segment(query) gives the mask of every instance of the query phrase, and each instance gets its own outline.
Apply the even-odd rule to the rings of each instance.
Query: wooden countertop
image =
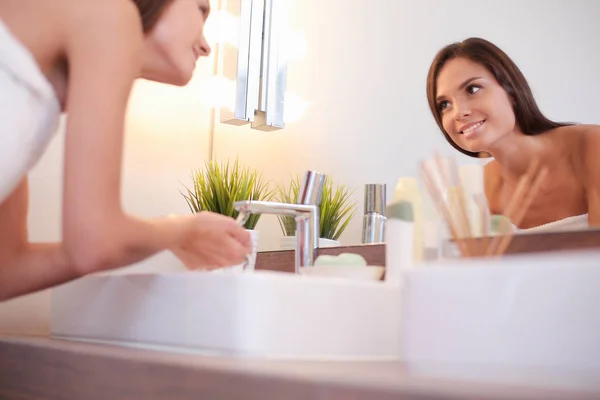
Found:
[[[491,383],[489,379],[475,379],[467,375],[445,378],[410,370],[398,362],[345,362],[273,361],[257,359],[192,355],[69,341],[42,337],[20,337],[0,336],[0,399],[47,399],[76,400],[99,399],[106,400],[137,399],[141,400],[164,399],[172,400],[203,399],[318,400],[457,399],[545,399],[600,399],[599,376],[579,376],[568,385],[554,385],[558,380],[540,376],[535,379],[521,373],[518,380]]]
[[[514,236],[505,254],[513,254],[537,252],[590,249],[600,247],[600,228],[577,231],[557,232],[525,233]],[[385,266],[385,244],[367,244],[365,245],[358,245],[322,248],[317,249],[317,255],[335,255],[348,252],[362,255],[369,264]],[[256,269],[263,269],[287,272],[294,272],[294,250],[277,250],[271,251],[258,252],[256,262]],[[482,239],[468,239],[478,245]]]

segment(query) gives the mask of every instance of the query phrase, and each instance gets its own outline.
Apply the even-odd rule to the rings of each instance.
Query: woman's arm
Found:
[[[81,276],[80,268],[75,268],[67,256],[63,243],[29,243],[28,238],[27,225],[28,203],[28,183],[26,178],[17,188],[0,206],[0,302],[21,295],[48,288],[71,280]],[[236,246],[242,248],[243,253],[248,251],[231,239],[233,245],[227,246],[227,235],[222,233],[230,223],[234,228],[238,228],[232,220],[216,214],[202,213],[197,216],[165,220],[162,224],[171,223],[180,225],[183,220],[193,222],[189,237],[193,243],[194,239],[199,242],[199,248],[185,241],[174,249],[182,261],[191,268],[201,265],[210,266],[218,266],[231,265],[237,256],[235,252]],[[218,250],[223,252],[220,257]],[[232,249],[232,253],[226,253]]]
[[[78,6],[68,20],[66,50],[69,66],[69,86],[66,106],[68,114],[65,148],[63,208],[63,237],[66,256],[72,266],[81,274],[129,264],[147,257],[163,249],[175,246],[180,239],[181,224],[175,224],[164,221],[151,222],[137,219],[123,214],[120,202],[121,168],[125,114],[132,84],[139,74],[143,39],[140,18],[132,2],[117,1],[111,0]]]
[[[141,21],[137,10],[132,2],[119,0],[105,0],[101,2],[85,0],[86,6],[78,13],[73,14],[67,50],[69,62],[69,86],[67,102],[68,115],[65,150],[65,180],[63,204],[63,238],[66,256],[70,264],[81,274],[127,265],[136,262],[164,249],[174,249],[178,255],[186,255],[185,263],[189,266],[203,264],[214,267],[240,263],[251,246],[248,233],[230,218],[202,213],[192,217],[143,220],[124,214],[120,201],[121,171],[125,114],[133,81],[140,75],[143,42]]]
[[[29,243],[28,238],[27,219],[29,198],[28,193],[28,182],[26,178],[5,201],[0,204],[0,301],[24,294],[54,286],[79,277],[80,274],[67,257],[63,243]]]
[[[28,292],[41,289],[61,283],[73,277],[73,272],[69,267],[60,243],[46,243],[32,244],[28,243],[27,235],[28,184],[26,178],[18,187],[0,206],[0,301]]]
[[[143,39],[140,17],[132,2],[119,0],[105,0],[101,2],[85,0],[87,6],[73,15],[70,39],[67,44],[69,63],[69,86],[67,102],[68,115],[65,154],[65,181],[63,205],[63,239],[67,259],[79,274],[123,266],[136,262],[164,249],[172,249],[188,267],[206,266],[213,267],[239,264],[251,247],[249,234],[231,218],[203,213],[191,217],[143,220],[124,214],[120,201],[121,167],[125,115],[133,80],[140,75]]]

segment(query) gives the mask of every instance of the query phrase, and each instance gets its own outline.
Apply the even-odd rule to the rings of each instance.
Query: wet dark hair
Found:
[[[143,29],[144,33],[149,32],[154,26],[160,17],[165,8],[172,0],[133,0],[139,11],[141,17]]]
[[[453,141],[444,129],[442,124],[441,113],[436,103],[437,91],[437,79],[441,70],[447,62],[455,58],[464,58],[484,66],[494,77],[507,93],[512,101],[516,122],[525,135],[537,135],[558,127],[572,125],[572,123],[563,123],[555,122],[545,117],[539,109],[536,103],[529,85],[523,74],[512,60],[499,48],[490,42],[480,38],[469,38],[461,42],[453,43],[441,49],[435,57],[430,67],[427,78],[427,95],[429,106],[438,126],[447,140],[454,148],[462,153],[472,157],[485,156],[479,153],[464,150]]]

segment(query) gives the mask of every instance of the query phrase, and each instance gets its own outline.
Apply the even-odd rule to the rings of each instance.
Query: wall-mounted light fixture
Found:
[[[222,0],[221,9],[237,18],[239,31],[237,43],[222,42],[219,57],[219,65],[220,75],[227,79],[235,82],[235,101],[230,110],[226,108],[221,109],[220,122],[235,125],[244,125],[250,123],[252,128],[266,131],[284,128],[285,124],[284,111],[287,75],[287,54],[284,48],[288,34],[288,14],[289,0]]]

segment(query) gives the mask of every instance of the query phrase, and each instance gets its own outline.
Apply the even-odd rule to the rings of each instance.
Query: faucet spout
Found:
[[[234,206],[237,211],[252,214],[267,214],[282,215],[295,216],[313,213],[315,206],[309,205],[285,203],[262,201],[257,201],[247,200],[245,201],[241,201],[235,202]]]
[[[313,171],[309,171],[305,174],[298,197],[298,204],[276,202],[247,200],[235,202],[233,207],[241,214],[268,214],[294,216],[296,224],[295,274],[300,273],[300,268],[314,265],[320,232],[320,205],[325,175]]]

